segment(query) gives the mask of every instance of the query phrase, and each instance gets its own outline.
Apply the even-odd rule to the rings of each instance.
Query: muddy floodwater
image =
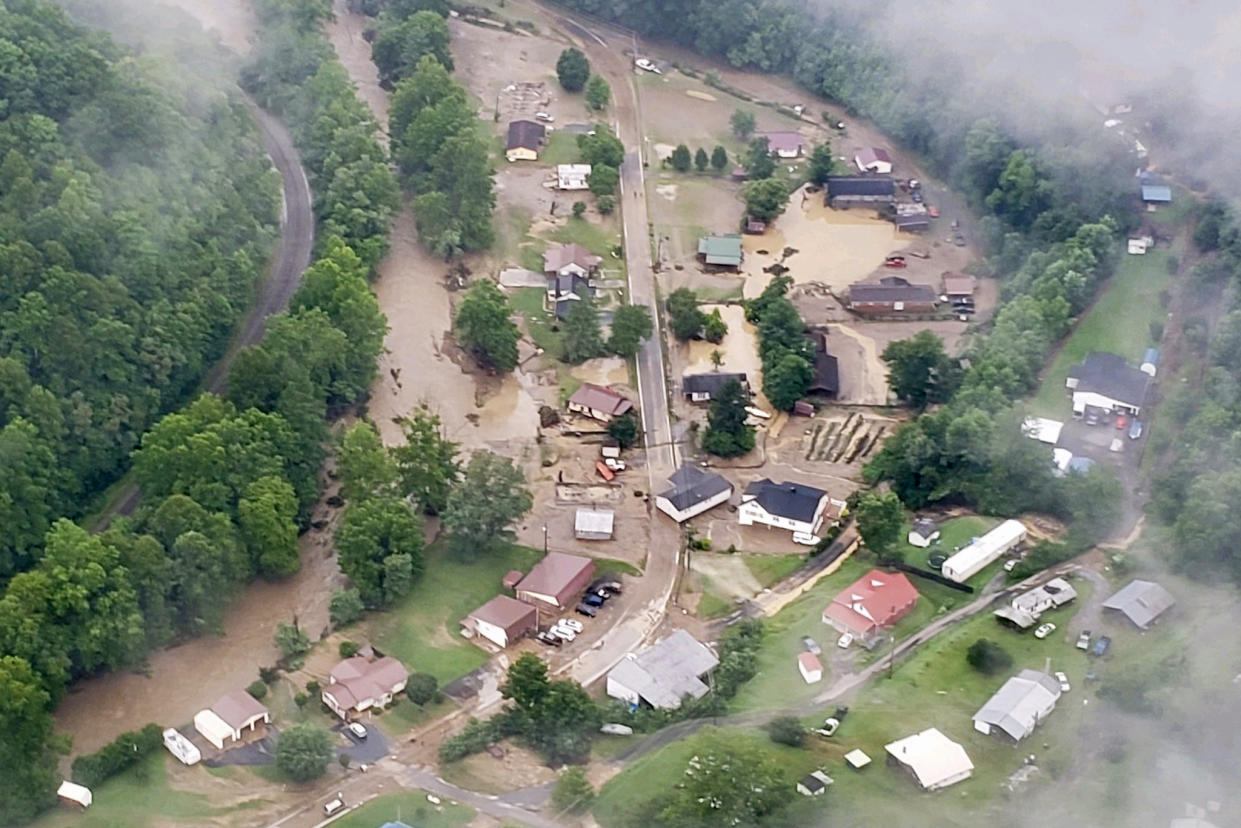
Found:
[[[822,193],[811,194],[799,189],[792,195],[787,209],[763,235],[744,236],[745,259],[741,270],[747,275],[743,294],[748,299],[759,295],[770,281],[771,275],[762,270],[780,259],[784,248],[791,247],[798,251],[784,261],[796,283],[820,282],[839,292],[864,278],[882,264],[886,255],[907,245],[910,237],[900,237],[891,222],[877,218],[872,209],[834,210],[824,206]]]
[[[691,341],[682,346],[685,350],[685,373],[708,373],[717,370],[711,361],[711,354],[718,349],[723,355],[723,361],[718,370],[729,373],[745,373],[759,408],[770,408],[769,404],[761,392],[762,376],[756,328],[745,320],[744,309],[741,305],[702,305],[702,311],[709,314],[717,309],[728,326],[728,332],[723,341],[718,345],[702,340]]]

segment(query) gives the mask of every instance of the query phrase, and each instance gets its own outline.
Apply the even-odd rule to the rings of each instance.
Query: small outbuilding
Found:
[[[557,166],[557,188],[563,191],[579,191],[588,189],[588,181],[592,167],[588,164],[562,164]]]
[[[907,537],[908,543],[919,548],[927,548],[941,537],[941,530],[939,524],[929,518],[920,518],[914,522]]]
[[[614,511],[610,509],[594,508],[578,508],[575,515],[575,537],[579,540],[611,540],[613,535],[614,519]]]
[[[973,764],[961,745],[953,741],[934,727],[899,740],[884,746],[890,761],[905,768],[925,791],[939,790],[969,778],[974,768]]]
[[[524,573],[519,570],[511,570],[504,575],[502,579],[502,588],[509,590],[514,589],[524,576]]]
[[[826,792],[827,788],[834,783],[833,779],[821,770],[815,770],[797,783],[797,791],[804,796],[818,796]]]
[[[1145,580],[1135,579],[1103,602],[1103,609],[1122,613],[1139,629],[1145,630],[1175,604],[1175,599],[1167,589],[1157,583]]]
[[[820,682],[823,676],[823,668],[819,659],[815,654],[808,652],[801,652],[798,656],[798,669],[804,681],[808,684],[812,684]]]
[[[227,744],[241,741],[246,734],[255,732],[259,726],[270,723],[270,711],[248,693],[242,690],[228,692],[209,707],[196,713],[193,720],[194,727],[206,740],[218,749],[223,750]]]
[[[93,802],[93,793],[88,787],[67,780],[63,780],[57,791],[58,798],[64,803],[84,809],[89,807]]]
[[[859,770],[870,764],[872,760],[865,752],[860,749],[854,749],[845,754],[844,759],[848,765],[855,770]]]
[[[1058,444],[1064,423],[1060,421],[1041,417],[1027,417],[1022,424],[1022,432],[1028,437],[1053,446]]]
[[[477,635],[490,641],[501,648],[505,648],[531,631],[537,628],[537,609],[533,606],[505,595],[498,595],[468,615],[462,622],[463,632],[471,636]]]
[[[860,172],[887,175],[891,173],[893,168],[893,162],[891,156],[884,148],[867,147],[857,151],[854,158],[854,162]]]
[[[742,240],[739,234],[705,236],[701,238],[698,245],[698,253],[706,264],[719,267],[738,268],[741,264],[743,257]]]

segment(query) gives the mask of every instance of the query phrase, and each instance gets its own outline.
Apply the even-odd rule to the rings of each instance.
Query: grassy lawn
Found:
[[[911,520],[902,530],[901,540],[898,550],[906,562],[922,567],[926,566],[930,555],[936,553],[950,555],[956,550],[968,543],[973,538],[982,535],[999,523],[999,519],[969,515],[950,519],[940,524],[941,535],[939,540],[930,547],[923,549],[908,543],[906,539],[912,524]]]
[[[536,345],[554,358],[561,352],[562,336],[560,332],[552,329],[554,317],[544,309],[543,304],[546,293],[544,289],[532,287],[514,289],[510,294],[510,304],[514,310],[525,318],[530,335]]]
[[[392,739],[399,739],[407,736],[410,730],[447,714],[455,708],[454,703],[445,697],[443,701],[429,703],[421,708],[403,696],[397,705],[374,718],[371,723],[376,724]]]
[[[820,743],[807,742],[805,748],[797,749],[773,743],[764,733],[758,731],[722,730],[706,728],[692,736],[642,758],[603,786],[593,808],[593,813],[597,821],[606,828],[626,828],[656,824],[653,809],[658,806],[657,799],[668,792],[680,780],[691,757],[713,749],[729,748],[747,757],[772,759],[782,771],[791,792],[797,780],[821,765],[825,757]],[[830,794],[817,803],[822,807]]]
[[[700,598],[696,613],[699,618],[706,620],[710,620],[728,615],[734,608],[734,602],[706,589]]]
[[[627,575],[637,577],[642,576],[642,570],[630,563],[622,560],[600,557],[593,557],[596,564],[596,572],[598,576],[608,574]]]
[[[113,828],[117,826],[149,826],[175,824],[201,824],[208,819],[252,809],[264,803],[260,800],[253,800],[231,808],[214,808],[205,796],[176,790],[169,782],[169,764],[175,762],[162,748],[136,766],[112,778],[93,789],[93,805],[85,812],[73,812],[63,809],[53,809],[31,824],[40,828],[58,828],[72,826],[79,828]],[[178,773],[202,773],[200,768],[183,768],[178,764],[173,770]],[[244,823],[246,819],[239,817],[229,822]]]
[[[514,545],[507,546],[491,553],[464,556],[451,553],[445,543],[435,543],[425,551],[426,572],[406,598],[390,610],[377,616],[370,626],[371,640],[382,650],[400,660],[413,671],[432,673],[442,685],[475,669],[487,661],[487,653],[458,635],[459,622],[467,614],[500,592],[500,580],[507,571],[515,569],[528,570],[542,555],[540,550]]]
[[[332,823],[335,828],[374,828],[388,821],[401,821],[423,828],[454,828],[468,824],[474,819],[476,811],[464,805],[445,803],[439,806],[433,806],[426,800],[426,795],[420,792],[406,792],[376,798]]]
[[[1125,255],[1094,305],[1086,311],[1045,372],[1039,390],[1030,403],[1032,414],[1063,419],[1069,412],[1065,382],[1069,368],[1083,359],[1088,352],[1098,350],[1115,352],[1136,365],[1145,349],[1153,344],[1150,335],[1151,322],[1162,319],[1165,311],[1158,295],[1172,282],[1167,267],[1169,257],[1175,253],[1167,248],[1159,248],[1141,256]]]
[[[773,555],[743,554],[742,559],[757,581],[765,588],[777,583],[790,575],[805,563],[805,557],[799,554],[787,555]]]
[[[615,267],[618,260],[612,258],[611,252],[621,241],[618,223],[614,216],[605,217],[601,223],[595,223],[584,218],[577,218],[570,216],[565,224],[553,229],[549,237],[551,241],[565,243],[576,243],[586,248],[597,255],[604,257],[602,268],[607,270]]]
[[[581,162],[581,155],[577,142],[577,136],[562,130],[554,130],[549,133],[545,146],[540,154],[539,163],[546,165],[572,164]]]

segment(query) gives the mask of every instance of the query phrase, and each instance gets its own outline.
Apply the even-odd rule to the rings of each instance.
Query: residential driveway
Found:
[[[349,733],[343,724],[332,729],[348,745],[336,747],[336,755],[347,755],[354,764],[372,764],[389,754],[389,746],[385,737],[378,727],[373,724],[362,722],[363,726],[367,729],[368,736],[365,740],[361,740]]]
[[[268,735],[257,741],[229,750],[214,758],[203,761],[209,767],[240,766],[254,766],[269,765],[275,763],[275,741],[273,737],[277,735],[276,729],[268,726]]]

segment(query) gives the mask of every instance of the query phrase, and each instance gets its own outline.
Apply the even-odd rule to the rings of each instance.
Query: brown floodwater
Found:
[[[819,282],[839,291],[864,278],[882,264],[888,254],[909,244],[909,237],[900,238],[891,222],[876,218],[873,209],[834,210],[825,206],[821,194],[805,194],[804,189],[792,193],[787,209],[764,235],[746,235],[743,240],[745,255],[742,270],[747,276],[744,287],[744,296],[749,299],[759,295],[770,281],[771,275],[762,270],[780,259],[784,248],[791,247],[798,251],[784,261],[795,283]]]
[[[704,340],[695,340],[680,346],[685,349],[685,373],[708,373],[716,370],[711,361],[711,353],[718,349],[724,355],[719,371],[734,373],[745,373],[755,396],[755,401],[759,408],[769,409],[770,405],[761,391],[762,375],[756,328],[745,320],[744,309],[741,305],[702,305],[702,310],[708,314],[717,309],[728,326],[728,333],[720,344],[713,344]]]

